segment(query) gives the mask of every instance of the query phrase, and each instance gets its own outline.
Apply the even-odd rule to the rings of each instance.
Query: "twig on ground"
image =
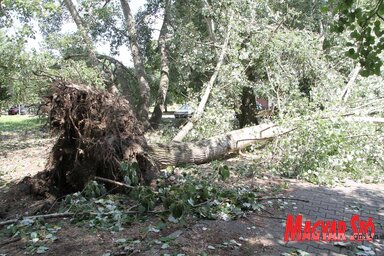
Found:
[[[67,212],[65,213],[56,213],[40,215],[26,216],[21,217],[0,222],[0,227],[6,225],[17,223],[19,221],[23,219],[36,219],[41,218],[46,219],[59,218],[72,217],[76,215],[88,214],[91,215],[108,215],[112,213],[106,213],[86,212],[79,212],[75,213],[71,212]],[[131,209],[138,206],[139,205],[135,205],[132,207],[128,208],[128,210],[122,212],[125,214],[139,214],[142,212],[138,211],[131,211]],[[166,212],[168,211],[147,211],[147,213],[154,214],[161,214]]]
[[[267,213],[272,216],[274,215],[274,214],[267,210],[266,209],[260,208],[261,210],[262,211]]]
[[[125,184],[121,182],[116,181],[104,178],[96,176],[95,175],[94,179],[97,180],[113,184],[118,186],[122,186],[127,188],[131,188],[131,189],[135,187],[133,186],[132,186]]]
[[[18,221],[24,219],[36,219],[41,218],[45,219],[60,218],[71,217],[75,215],[76,214],[69,212],[65,212],[67,213],[58,213],[46,214],[40,215],[26,216],[16,219],[12,219],[0,222],[0,226],[2,226],[16,223]]]
[[[204,205],[210,202],[210,200],[208,200],[203,202],[202,202],[192,206],[194,208]]]

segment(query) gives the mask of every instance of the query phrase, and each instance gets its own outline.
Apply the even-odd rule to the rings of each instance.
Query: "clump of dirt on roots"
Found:
[[[136,161],[139,167],[138,175],[142,183],[149,184],[153,179],[158,171],[157,165],[146,152],[147,145],[144,135],[144,127],[136,118],[128,101],[121,97],[83,85],[71,83],[66,81],[57,81],[52,86],[52,93],[44,99],[48,110],[49,124],[52,131],[58,134],[58,138],[50,154],[46,169],[40,176],[46,181],[45,189],[56,195],[60,195],[82,190],[87,182],[97,176],[117,181],[122,181],[124,177],[121,167],[122,162],[130,163]],[[35,193],[43,193],[48,192],[39,190]]]

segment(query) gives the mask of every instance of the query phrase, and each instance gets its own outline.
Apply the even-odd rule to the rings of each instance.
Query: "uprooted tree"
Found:
[[[46,97],[46,103],[49,107],[49,123],[52,130],[58,134],[58,138],[53,148],[48,161],[44,177],[51,192],[57,194],[64,194],[82,189],[88,181],[94,178],[95,176],[117,181],[123,181],[124,175],[121,169],[122,162],[130,163],[136,162],[139,167],[138,176],[142,184],[150,184],[160,169],[169,165],[178,165],[190,163],[198,164],[221,158],[227,154],[245,147],[258,140],[270,139],[287,131],[276,126],[267,124],[246,128],[200,141],[187,143],[176,142],[169,145],[158,144],[148,145],[144,136],[144,127],[135,117],[129,103],[126,99],[82,85],[62,81],[58,81],[53,84],[52,93]]]
[[[123,163],[128,164],[136,163],[138,167],[137,174],[139,181],[143,184],[149,185],[157,175],[160,169],[169,166],[177,166],[185,164],[200,164],[224,157],[230,153],[236,152],[260,140],[270,140],[295,130],[295,126],[286,128],[270,123],[263,124],[244,128],[195,142],[172,142],[167,145],[158,143],[148,144],[144,136],[144,128],[141,122],[137,120],[128,101],[121,97],[80,84],[76,84],[61,80],[55,82],[52,86],[52,93],[46,97],[46,103],[49,108],[49,123],[52,131],[59,135],[49,157],[45,172],[40,174],[46,184],[42,191],[35,191],[39,193],[49,191],[55,194],[65,194],[83,189],[87,182],[95,178],[107,179],[111,181],[124,181]],[[355,117],[348,115],[343,120],[354,122],[384,122],[383,118],[363,117]]]
[[[103,93],[85,86],[72,84],[61,81],[54,84],[52,94],[46,98],[48,106],[50,107],[49,118],[51,129],[60,134],[52,150],[47,166],[48,185],[59,193],[65,193],[82,189],[91,176],[99,176],[120,181],[123,177],[120,168],[121,161],[131,162],[136,161],[140,167],[139,175],[142,182],[148,184],[152,179],[158,168],[152,159],[144,150],[147,146],[144,136],[144,129],[141,123],[137,121],[127,100],[119,97],[115,97],[109,93]]]
[[[342,109],[350,107],[351,100],[382,100],[382,89],[372,86],[371,95],[355,93],[359,86],[359,65],[345,60],[339,53],[347,51],[350,58],[360,61],[361,75],[377,74],[383,61],[376,58],[382,49],[381,17],[384,5],[382,0],[368,3],[337,1],[338,24],[335,28],[339,32],[357,27],[350,37],[336,39],[328,30],[335,13],[321,11],[323,4],[297,0],[284,7],[277,1],[193,1],[185,2],[156,0],[148,1],[145,12],[133,18],[128,1],[78,1],[77,5],[68,0],[65,8],[58,1],[28,2],[23,5],[16,1],[3,1],[0,16],[0,25],[12,26],[12,12],[24,13],[29,10],[31,16],[23,17],[26,22],[32,24],[32,17],[40,17],[50,51],[31,62],[28,54],[10,66],[15,56],[23,56],[18,49],[10,50],[15,42],[24,42],[30,32],[20,37],[0,39],[5,42],[1,48],[6,61],[0,67],[0,74],[8,88],[12,88],[13,100],[19,100],[18,95],[35,95],[45,93],[46,85],[54,78],[65,78],[54,85],[53,93],[49,98],[51,127],[60,134],[50,157],[46,173],[50,187],[64,193],[81,189],[87,181],[96,176],[112,180],[122,180],[121,162],[136,162],[140,169],[140,178],[143,183],[150,183],[159,168],[169,165],[206,162],[223,156],[259,139],[270,138],[286,131],[275,125],[261,125],[225,133],[237,126],[231,113],[239,111],[238,103],[242,93],[249,88],[250,104],[242,104],[247,115],[254,118],[257,113],[255,96],[271,100],[278,110],[280,122],[298,116],[306,120],[305,115],[309,112],[318,115],[341,107],[334,102],[334,95],[339,95],[342,87]],[[154,127],[161,121],[161,111],[166,97],[177,103],[187,102],[196,105],[200,95],[200,103],[195,115],[169,145],[154,144],[146,145],[143,128],[148,127],[148,108],[156,98],[156,107],[150,121]],[[101,40],[107,38],[114,55],[119,46],[127,43],[132,50],[133,68],[128,68],[112,56],[98,54],[95,47]],[[108,69],[116,72],[120,93],[125,95],[129,102],[118,97],[92,88],[109,88],[98,81]],[[66,19],[64,9],[69,10],[72,18],[76,21],[79,34],[74,34],[67,38],[51,32],[61,30],[61,21]],[[164,20],[158,42],[154,42],[150,23],[144,13],[154,16],[163,12]],[[186,143],[180,142],[192,128],[201,132],[199,139],[212,136],[219,133],[224,134],[199,141]],[[49,80],[34,88],[31,84],[38,75]],[[358,50],[343,40],[362,43]],[[345,85],[344,80],[353,67],[357,67]],[[376,106],[370,106],[369,115],[381,109]],[[53,58],[51,52],[60,52],[60,56]],[[135,70],[136,79],[132,79],[131,70]],[[370,66],[372,73],[362,72]],[[150,97],[157,90],[159,97]],[[239,120],[240,126],[250,124]],[[76,83],[63,82],[67,79]],[[94,86],[89,88],[80,83]],[[367,51],[374,46],[375,51]]]

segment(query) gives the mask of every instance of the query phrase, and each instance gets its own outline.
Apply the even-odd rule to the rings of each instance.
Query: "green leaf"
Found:
[[[129,169],[136,171],[140,170],[139,169],[139,166],[137,162],[132,162],[129,167],[131,167]]]
[[[127,173],[129,168],[128,167],[127,163],[123,161],[120,163],[120,166],[121,170],[125,173]]]
[[[131,179],[127,176],[124,176],[124,183],[128,185],[131,185],[132,183]]]
[[[370,74],[369,70],[365,69],[364,69],[360,71],[360,75],[363,77],[368,77]]]
[[[380,26],[380,22],[381,21],[377,20],[374,25],[374,32],[377,37],[380,37],[383,33],[383,31],[382,31]]]
[[[362,15],[362,9],[361,8],[357,8],[355,11],[355,16],[357,19],[361,19]]]
[[[382,4],[379,6],[378,13],[380,15],[384,15],[384,4]]]
[[[357,59],[359,57],[358,53],[356,53],[354,48],[349,49],[346,53],[346,56],[351,58],[353,59]]]
[[[323,5],[325,6],[322,6],[320,10],[321,10],[322,13],[327,13],[329,11],[329,7],[327,5]]]
[[[176,202],[171,205],[170,208],[172,216],[176,218],[180,218],[183,214],[185,209],[184,210],[184,206],[183,202],[179,201],[180,202]]]
[[[220,168],[219,173],[221,177],[222,180],[224,181],[230,177],[230,171],[228,166],[226,165],[224,165],[224,166]]]
[[[361,34],[356,30],[354,30],[350,35],[351,37],[356,39],[359,40],[361,39]]]
[[[36,253],[39,254],[43,254],[50,248],[43,246],[39,246],[37,249]]]

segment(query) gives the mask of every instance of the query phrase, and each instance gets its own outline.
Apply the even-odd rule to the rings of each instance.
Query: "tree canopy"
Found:
[[[306,105],[324,107],[333,102],[329,89],[336,94],[343,89],[352,70],[359,66],[360,77],[382,77],[382,69],[384,41],[383,19],[384,5],[382,0],[372,1],[314,1],[294,0],[286,3],[276,0],[271,1],[227,0],[220,1],[198,0],[188,1],[150,0],[133,16],[129,1],[68,0],[63,2],[54,0],[36,1],[13,1],[3,0],[0,7],[1,47],[0,79],[2,88],[10,94],[9,102],[37,102],[49,83],[56,78],[69,79],[103,89],[116,88],[116,93],[123,95],[129,100],[140,120],[148,122],[148,112],[151,105],[157,105],[150,123],[158,123],[167,103],[188,103],[197,106],[204,90],[218,63],[220,52],[229,29],[228,43],[223,64],[210,94],[202,124],[214,124],[217,114],[229,122],[226,129],[231,130],[229,108],[238,113],[244,88],[250,88],[258,98],[269,98],[281,113],[299,113],[308,109]],[[127,66],[118,60],[118,47],[126,45],[131,51],[133,65]],[[39,50],[29,50],[30,38],[41,38]],[[108,55],[97,52],[100,43],[111,49]],[[62,32],[67,23],[77,27],[75,32]]]

